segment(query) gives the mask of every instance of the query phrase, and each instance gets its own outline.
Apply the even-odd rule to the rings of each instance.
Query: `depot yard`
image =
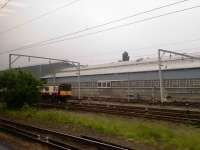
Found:
[[[12,119],[17,120],[21,120],[26,121],[30,123],[46,126],[48,127],[49,125],[55,127],[69,125],[74,127],[78,131],[80,127],[85,129],[87,131],[91,130],[91,132],[95,131],[96,133],[103,134],[106,136],[113,136],[125,139],[131,143],[143,144],[155,147],[157,149],[176,149],[185,150],[183,149],[192,150],[200,150],[200,141],[199,143],[200,135],[200,129],[190,125],[175,124],[171,123],[157,121],[153,121],[133,118],[133,119],[114,116],[111,115],[99,114],[83,113],[52,109],[46,110],[40,110],[33,108],[26,107],[21,110],[8,110],[4,108],[1,108],[1,112],[2,116]]]

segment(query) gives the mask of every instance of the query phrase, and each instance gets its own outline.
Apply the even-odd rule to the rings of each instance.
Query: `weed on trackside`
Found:
[[[121,136],[129,140],[152,145],[157,146],[162,149],[167,149],[190,150],[200,150],[200,129],[188,125],[174,124],[165,122],[155,121],[151,121],[139,119],[130,119],[114,116],[102,114],[93,114],[85,113],[71,112],[59,110],[38,110],[34,108],[25,107],[19,111],[15,110],[11,110],[1,109],[1,114],[8,116],[11,118],[25,119],[40,123],[46,124],[50,123],[55,124],[69,124],[81,126],[93,129],[100,133],[103,133],[109,135]]]

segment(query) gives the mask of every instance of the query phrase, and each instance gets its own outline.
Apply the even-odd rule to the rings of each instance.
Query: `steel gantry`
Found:
[[[49,62],[50,64],[52,60],[54,61],[58,61],[66,63],[70,63],[74,65],[78,72],[77,74],[78,86],[78,96],[79,100],[81,96],[80,92],[81,94],[80,85],[80,62],[72,61],[68,60],[58,59],[46,57],[34,56],[30,55],[14,54],[9,54],[9,69],[13,68],[12,67],[12,63],[13,64],[21,57],[27,57],[30,62],[31,57],[32,58],[35,58],[40,59],[49,60]],[[52,80],[53,78],[55,83],[56,73],[57,72],[53,72],[53,75]],[[14,60],[12,60],[13,56],[15,57]]]
[[[200,60],[200,57],[196,57],[194,56],[188,55],[184,53],[175,52],[167,50],[159,49],[158,50],[158,69],[159,77],[160,91],[161,103],[165,102],[166,100],[165,90],[164,87],[163,82],[164,84],[163,80],[162,71],[162,60],[161,53],[165,54],[166,53],[170,54],[171,56],[171,54],[176,55],[182,56],[183,57],[187,57],[187,58]]]

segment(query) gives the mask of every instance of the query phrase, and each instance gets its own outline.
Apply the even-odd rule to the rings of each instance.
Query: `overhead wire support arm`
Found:
[[[165,93],[164,82],[162,72],[162,59],[161,52],[170,54],[171,57],[171,53],[172,54],[185,57],[192,59],[200,60],[200,57],[197,57],[182,53],[170,51],[168,50],[158,49],[158,71],[159,79],[160,89],[160,93],[161,103],[165,102],[166,101],[167,101]]]
[[[34,56],[30,55],[16,54],[9,54],[9,69],[12,69],[12,65],[15,61],[16,62],[17,59],[21,57],[27,57],[28,59],[33,58],[37,58],[42,59],[49,60],[50,65],[51,64],[51,60],[64,62],[65,63],[70,63],[74,65],[74,66],[77,70],[78,71],[77,78],[78,82],[77,80],[78,84],[78,98],[79,100],[81,96],[80,95],[81,90],[80,89],[80,65],[81,67],[80,62],[72,61],[68,60],[58,59],[46,57]],[[54,70],[53,75],[54,82],[56,81],[55,79],[56,77],[55,72]],[[12,56],[17,56],[13,61],[12,60]]]
[[[10,56],[14,56],[12,55],[17,56],[28,57],[28,58],[32,57],[33,58],[37,58],[41,59],[52,60],[65,62],[69,62],[74,64],[78,64],[79,62],[67,60],[58,59],[46,57],[34,56],[29,55],[15,54],[9,54]]]
[[[11,60],[11,64],[12,64],[18,60],[21,56],[17,56],[12,62]]]
[[[199,57],[197,57],[189,55],[182,53],[175,52],[167,50],[159,49],[158,51],[162,52],[167,53],[178,55],[185,57],[187,57],[193,59],[200,59]]]

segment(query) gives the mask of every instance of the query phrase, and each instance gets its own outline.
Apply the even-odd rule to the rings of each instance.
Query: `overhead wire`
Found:
[[[73,1],[69,3],[70,2],[68,2],[61,6],[49,11],[42,14],[36,17],[26,21],[22,23],[7,29],[8,30],[0,31],[0,35],[3,34],[4,34],[10,31],[21,27],[31,23],[42,18],[51,14],[55,12],[60,10],[61,9],[68,7],[77,2],[81,0],[73,0]]]
[[[10,0],[7,0],[1,7],[0,5],[0,9],[2,9],[7,6],[7,5]]]
[[[168,43],[163,43],[155,45],[149,45],[149,46],[134,48],[137,50],[151,49],[159,46],[163,46],[176,45],[184,43],[187,43],[200,41],[200,38],[194,38],[196,39],[185,40],[176,42]]]
[[[149,17],[144,19],[138,20],[133,22],[120,25],[112,27],[102,30],[101,30],[94,32],[89,33],[77,36],[76,36],[69,38],[59,40],[50,42],[45,44],[45,45],[47,44],[51,44],[64,41],[74,39],[83,37],[96,34],[103,32],[104,32],[116,29],[123,27],[129,26],[135,24],[141,23],[144,22],[158,18],[159,18],[173,14],[189,10],[197,8],[200,8],[200,5],[196,6],[188,8],[182,9],[183,10],[172,11],[168,13],[166,13],[159,15],[151,17]]]
[[[134,50],[132,49],[128,50],[131,51],[137,50],[137,51],[139,50],[152,49],[154,48],[155,50],[159,49],[159,46],[163,46],[176,45],[184,43],[193,42],[200,41],[200,38],[195,38],[197,39],[187,40],[177,42],[169,43],[164,43],[156,45],[152,45],[144,47],[134,48]],[[190,50],[194,49],[192,50],[196,49],[200,49],[200,47],[190,47],[192,48],[178,49],[177,52],[180,51]],[[134,57],[140,57],[149,56],[153,56],[156,54],[150,53],[152,54],[138,55],[134,55]],[[107,52],[106,54],[108,54]]]
[[[68,40],[76,39],[78,38],[85,37],[87,36],[96,34],[112,30],[128,26],[135,24],[136,24],[152,20],[166,16],[181,12],[188,11],[186,10],[191,10],[196,8],[200,8],[200,5],[196,5],[198,6],[195,6],[179,10],[173,11],[159,15],[151,17],[150,17],[143,19],[128,23],[112,27],[102,30],[96,31],[97,32],[92,32],[85,34],[80,35],[71,37],[69,38],[62,39],[60,40],[50,41],[47,43],[26,47],[19,48],[6,51],[5,51],[1,53],[0,54],[0,55],[11,52],[16,51],[27,49],[35,47],[39,47],[47,45],[56,43]]]
[[[45,43],[51,41],[63,38],[64,37],[66,37],[82,33],[88,31],[98,28],[103,27],[107,25],[123,21],[124,20],[125,20],[138,16],[151,12],[162,9],[168,7],[179,4],[189,1],[192,1],[190,0],[182,0],[174,3],[172,3],[158,7],[148,10],[134,14],[114,20],[101,24],[92,26],[85,29],[80,30],[73,32],[64,34],[60,36],[52,37],[54,38],[49,38],[49,39],[38,42],[23,46],[19,48],[16,49],[22,49],[31,47],[37,45]]]
[[[198,52],[189,52],[189,53],[185,51],[197,49],[200,49],[200,47],[191,47],[189,48],[179,49],[173,50],[174,53],[175,52],[180,52],[192,55],[196,54]],[[145,58],[152,57],[154,56],[155,58],[155,53],[148,53],[150,54],[140,55],[134,55],[134,57],[140,58],[144,58],[147,57]],[[172,51],[171,49],[172,48],[167,49]]]

